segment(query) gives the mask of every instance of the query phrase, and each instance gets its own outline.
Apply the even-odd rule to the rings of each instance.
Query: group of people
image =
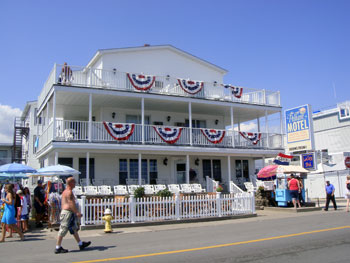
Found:
[[[291,176],[291,180],[288,181],[288,189],[290,190],[290,194],[292,198],[292,201],[294,208],[297,208],[297,204],[299,208],[301,207],[301,203],[305,203],[304,199],[302,195],[302,191],[303,187],[302,179],[300,177],[296,177],[293,173]]]

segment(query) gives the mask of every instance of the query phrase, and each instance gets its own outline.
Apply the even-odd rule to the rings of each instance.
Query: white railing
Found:
[[[216,181],[212,179],[208,176],[206,176],[206,191],[209,192],[216,192],[217,187],[219,186],[219,182]]]
[[[170,95],[190,97],[201,98],[212,100],[229,101],[245,103],[280,106],[280,96],[279,92],[253,89],[247,88],[243,88],[243,93],[240,98],[236,98],[232,93],[231,88],[225,88],[222,83],[203,82],[203,87],[201,91],[193,95],[185,92],[180,86],[178,82],[178,78],[169,76],[155,76],[156,80],[151,88],[146,91],[141,91],[134,89],[127,77],[127,73],[114,70],[105,70],[93,68],[88,68],[73,66],[69,66],[72,71],[72,73],[68,76],[62,73],[61,74],[63,65],[55,65],[50,74],[38,99],[38,106],[42,104],[46,96],[53,84],[78,86],[116,90],[126,90],[134,92],[145,92],[149,93]]]
[[[234,193],[235,194],[240,193],[244,193],[244,191],[232,181],[230,181],[230,193]]]
[[[116,140],[109,134],[104,126],[103,122],[91,122],[91,140],[89,137],[89,121],[63,120],[56,120],[56,128],[55,135],[53,135],[53,122],[46,126],[43,126],[42,132],[40,137],[38,151],[45,146],[45,145],[53,140],[57,141],[76,142],[97,142],[101,143],[106,142],[111,142],[121,144],[152,144],[174,146],[178,146],[182,145],[191,146],[191,129],[187,127],[182,127],[182,131],[180,137],[175,143],[169,144],[162,139],[154,128],[162,126],[144,125],[144,136],[142,137],[142,124],[135,124],[134,133],[126,140]],[[261,139],[255,144],[251,141],[244,138],[236,131],[234,131],[234,138],[235,142],[234,147],[243,148],[257,148],[280,149],[282,146],[282,134],[269,134],[269,139],[267,144],[267,133],[261,133]],[[225,148],[233,147],[232,142],[232,130],[216,130],[221,132],[225,131],[225,134],[221,141],[217,143],[209,141],[200,129],[196,128],[192,128],[192,146],[216,147]]]
[[[255,202],[254,195],[245,193],[233,194],[223,194],[217,193],[213,195],[206,194],[191,196],[181,196],[177,194],[172,197],[155,197],[136,198],[132,195],[129,197],[121,197],[117,199],[111,198],[101,198],[89,199],[84,196],[78,200],[82,215],[81,223],[83,226],[88,225],[100,225],[104,223],[102,219],[104,212],[107,208],[111,209],[113,218],[112,223],[119,223],[128,222],[132,223],[139,222],[146,222],[168,220],[176,220],[197,218],[214,217],[229,216],[243,214],[251,214],[255,213]]]

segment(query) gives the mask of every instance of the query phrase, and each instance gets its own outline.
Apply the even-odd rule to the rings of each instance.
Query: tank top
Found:
[[[289,190],[299,190],[298,185],[298,181],[294,178],[291,180],[290,181]]]

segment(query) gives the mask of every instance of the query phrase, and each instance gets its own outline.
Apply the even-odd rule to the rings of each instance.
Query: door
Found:
[[[176,166],[176,176],[177,184],[181,184],[186,183],[186,163],[177,163]]]

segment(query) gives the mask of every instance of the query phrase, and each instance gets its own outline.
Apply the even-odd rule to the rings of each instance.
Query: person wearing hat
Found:
[[[326,190],[326,205],[324,210],[327,211],[329,206],[330,201],[331,199],[333,204],[334,210],[337,210],[337,207],[334,194],[335,190],[335,188],[331,183],[330,185],[330,181],[326,181],[325,192]]]
[[[28,230],[27,219],[28,221],[28,203],[26,198],[22,190],[18,190],[16,193],[20,198],[20,205],[18,213],[18,220],[20,223],[21,228],[23,233],[27,232]]]
[[[45,199],[45,191],[43,187],[42,182],[43,181],[39,180],[38,179],[37,186],[34,190],[34,207],[36,211],[36,227],[43,227],[42,221],[45,213],[45,207],[44,203]]]

